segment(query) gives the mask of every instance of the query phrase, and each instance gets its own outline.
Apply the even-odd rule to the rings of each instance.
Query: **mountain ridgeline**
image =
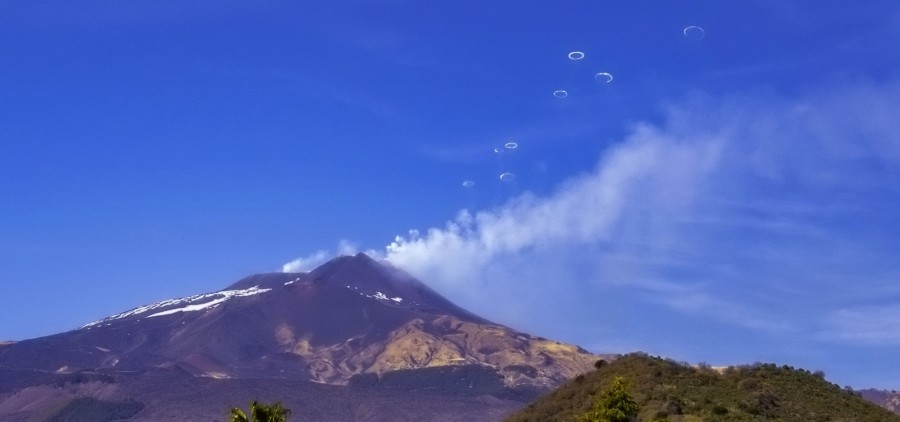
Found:
[[[0,366],[70,373],[81,369],[142,372],[155,368],[176,368],[196,376],[219,378],[295,378],[330,384],[346,384],[353,375],[449,365],[482,364],[499,370],[507,386],[552,387],[588,369],[596,357],[577,347],[531,336],[491,322],[458,307],[406,273],[361,254],[336,258],[308,273],[276,273],[250,276],[218,292],[159,302],[96,321],[74,331],[0,347]]]
[[[862,398],[860,394],[825,381],[823,374],[772,364],[757,364],[739,367],[717,368],[694,366],[637,353],[624,356],[589,373],[577,377],[506,419],[507,422],[546,421],[574,421],[591,410],[599,394],[610,385],[617,376],[623,378],[639,409],[637,417],[639,421],[670,421],[674,422],[717,421],[850,422],[900,422],[899,416]]]
[[[301,419],[314,416],[319,420],[357,420],[346,412],[361,412],[369,420],[415,420],[427,414],[439,417],[445,405],[436,403],[429,409],[407,408],[382,394],[403,394],[408,399],[427,392],[432,398],[419,398],[419,403],[434,403],[439,394],[452,394],[456,403],[468,403],[465,411],[450,411],[449,420],[498,420],[502,415],[590,368],[599,357],[578,347],[532,336],[487,320],[457,306],[405,272],[361,254],[336,258],[307,273],[270,273],[250,276],[219,291],[149,304],[84,325],[72,331],[0,346],[0,420],[11,416],[51,418],[56,416],[28,413],[33,407],[73,409],[70,405],[94,409],[140,410],[131,420],[159,420],[176,416],[181,408],[203,402],[210,412],[251,399],[238,396],[239,389],[258,389],[258,380],[268,380],[268,386],[281,385],[290,391],[308,391],[317,413],[311,413],[310,402],[278,391],[258,398],[282,400]],[[80,377],[65,390],[57,382],[65,375]],[[169,395],[180,387],[191,392],[184,398]],[[219,402],[233,395],[234,403]],[[342,387],[335,391],[326,385]]]

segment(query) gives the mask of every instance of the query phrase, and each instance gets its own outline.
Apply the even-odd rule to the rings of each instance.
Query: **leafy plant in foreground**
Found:
[[[601,392],[597,400],[594,404],[591,410],[581,416],[578,421],[585,422],[629,422],[635,419],[639,410],[639,406],[628,391],[626,385],[625,378],[616,376],[610,386]]]
[[[276,402],[270,405],[264,404],[255,400],[250,403],[249,409],[250,411],[250,418],[248,419],[247,414],[239,408],[235,407],[230,410],[230,422],[287,422],[287,418],[291,413],[290,409],[284,408],[280,402]]]

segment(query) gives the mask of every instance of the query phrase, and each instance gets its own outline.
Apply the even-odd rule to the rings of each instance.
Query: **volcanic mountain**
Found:
[[[438,388],[428,382],[486,393],[496,400],[526,400],[590,369],[598,357],[578,347],[535,337],[492,322],[460,308],[402,270],[361,254],[338,257],[307,273],[274,273],[249,276],[220,291],[159,302],[126,311],[60,334],[0,346],[0,371],[6,371],[8,386],[0,385],[0,414],[21,410],[10,404],[23,389],[65,374],[82,374],[127,379],[132,385],[161,374],[184,378],[230,380],[276,380],[350,386],[357,389],[382,385],[417,390]]]

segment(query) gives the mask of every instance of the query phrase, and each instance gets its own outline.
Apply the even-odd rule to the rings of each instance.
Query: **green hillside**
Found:
[[[637,421],[670,421],[675,422],[726,421],[841,422],[900,422],[899,416],[866,401],[853,392],[825,380],[823,374],[785,366],[780,367],[773,364],[757,364],[720,370],[707,367],[697,367],[643,354],[628,354],[592,372],[576,378],[509,417],[507,422],[530,421],[575,421],[591,409],[601,391],[609,388],[615,377],[625,378],[628,391],[639,406]]]

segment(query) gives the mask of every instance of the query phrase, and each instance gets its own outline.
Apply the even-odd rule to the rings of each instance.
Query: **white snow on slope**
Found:
[[[381,300],[390,300],[396,302],[402,302],[403,299],[400,297],[389,298],[383,293],[377,290],[375,296],[369,296],[369,297]]]
[[[108,322],[142,314],[162,308],[179,305],[186,305],[181,307],[173,309],[169,309],[151,314],[145,317],[153,317],[172,314],[179,312],[187,312],[200,310],[216,306],[221,303],[234,297],[241,297],[250,296],[267,292],[272,289],[260,289],[258,285],[250,288],[239,290],[226,290],[217,292],[195,295],[183,298],[169,299],[152,304],[143,306],[93,322],[83,325],[80,329],[95,327]]]
[[[356,290],[359,295],[369,298],[388,301],[389,300],[394,302],[399,303],[403,301],[403,297],[395,297],[391,298],[379,291],[376,291],[374,295],[368,295],[362,292],[358,292],[359,288],[355,286],[351,287],[350,285],[347,285],[346,288],[352,290]]]

